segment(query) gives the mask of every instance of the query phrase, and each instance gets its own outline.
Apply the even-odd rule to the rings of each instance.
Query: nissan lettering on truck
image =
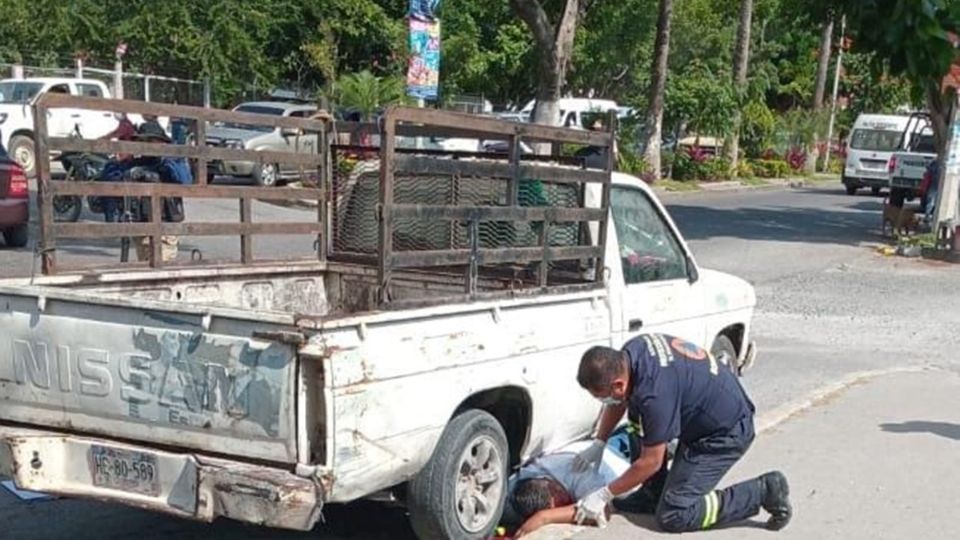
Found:
[[[63,186],[40,169],[41,198],[69,192],[239,199],[240,223],[55,224],[47,232],[42,277],[0,282],[0,472],[23,489],[127,504],[206,522],[223,517],[274,527],[309,530],[319,523],[324,506],[393,493],[406,507],[418,538],[486,539],[492,535],[502,515],[509,472],[529,458],[590,435],[600,407],[575,381],[580,355],[594,344],[617,347],[641,333],[662,332],[683,337],[712,351],[714,359],[735,368],[754,359],[751,325],[755,302],[754,288],[741,278],[702,268],[662,204],[643,180],[613,171],[613,133],[568,130],[423,109],[393,108],[384,114],[379,148],[344,145],[328,121],[171,106],[143,110],[189,119],[270,125],[320,134],[321,154],[271,154],[269,158],[322,167],[320,189],[283,187],[126,185]],[[240,235],[240,262],[166,266],[154,249],[149,266],[73,272],[55,248],[59,236],[227,234]],[[320,200],[316,222],[261,223],[248,220],[249,198]],[[412,136],[457,137],[507,141],[508,154],[431,151],[398,147],[397,139]],[[254,235],[315,234],[317,250],[299,259],[263,261],[255,258]],[[608,148],[606,167],[593,170],[574,158],[538,156],[515,151],[525,143],[593,145]],[[179,152],[199,162],[218,159],[259,160],[253,150],[195,147]],[[129,103],[59,97],[40,100],[39,106],[134,107]],[[160,153],[167,147],[102,141],[96,146]],[[50,146],[68,150],[79,143],[52,138]],[[338,122],[339,135],[353,128]]]

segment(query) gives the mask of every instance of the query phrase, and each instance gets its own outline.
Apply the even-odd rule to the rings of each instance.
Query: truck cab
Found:
[[[42,95],[49,92],[96,98],[111,98],[111,93],[104,82],[92,79],[51,78],[30,78],[26,79],[5,79],[0,81],[0,142],[8,151],[13,160],[21,166],[29,178],[36,174],[36,157],[34,148],[35,132],[32,105]],[[89,139],[98,138],[111,132],[117,127],[118,121],[114,113],[82,109],[58,109],[50,111],[47,120],[49,135],[53,137],[66,137],[76,132]]]

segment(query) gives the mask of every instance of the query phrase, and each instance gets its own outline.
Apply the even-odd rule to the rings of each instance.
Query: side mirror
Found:
[[[693,259],[690,255],[686,255],[685,259],[687,272],[688,280],[691,285],[699,281],[699,272],[695,263]]]
[[[281,128],[281,136],[286,138],[291,137],[296,137],[301,134],[299,129],[293,128]]]

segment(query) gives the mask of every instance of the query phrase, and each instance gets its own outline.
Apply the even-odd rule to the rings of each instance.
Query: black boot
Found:
[[[780,530],[787,526],[792,516],[792,509],[789,499],[789,486],[786,478],[779,470],[765,474],[758,479],[763,492],[762,508],[770,514],[767,524],[767,529],[774,531]]]

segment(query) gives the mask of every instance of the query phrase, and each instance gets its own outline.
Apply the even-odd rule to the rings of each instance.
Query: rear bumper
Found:
[[[29,222],[29,201],[26,199],[0,199],[0,229],[4,229],[21,225]]]
[[[910,178],[900,177],[894,177],[891,181],[891,187],[896,188],[901,188],[919,192],[922,181],[921,179]]]
[[[11,477],[20,489],[113,502],[207,522],[222,517],[274,527],[298,530],[311,530],[318,520],[323,503],[322,489],[314,479],[298,476],[285,470],[184,453],[169,452],[92,438],[0,425],[0,475]],[[94,447],[105,447],[122,451],[143,453],[155,458],[158,480],[155,488],[149,492],[105,487],[95,484],[93,468]]]
[[[889,188],[891,182],[889,178],[858,177],[852,176],[843,176],[843,183],[846,185],[851,185],[859,187],[870,187]]]

